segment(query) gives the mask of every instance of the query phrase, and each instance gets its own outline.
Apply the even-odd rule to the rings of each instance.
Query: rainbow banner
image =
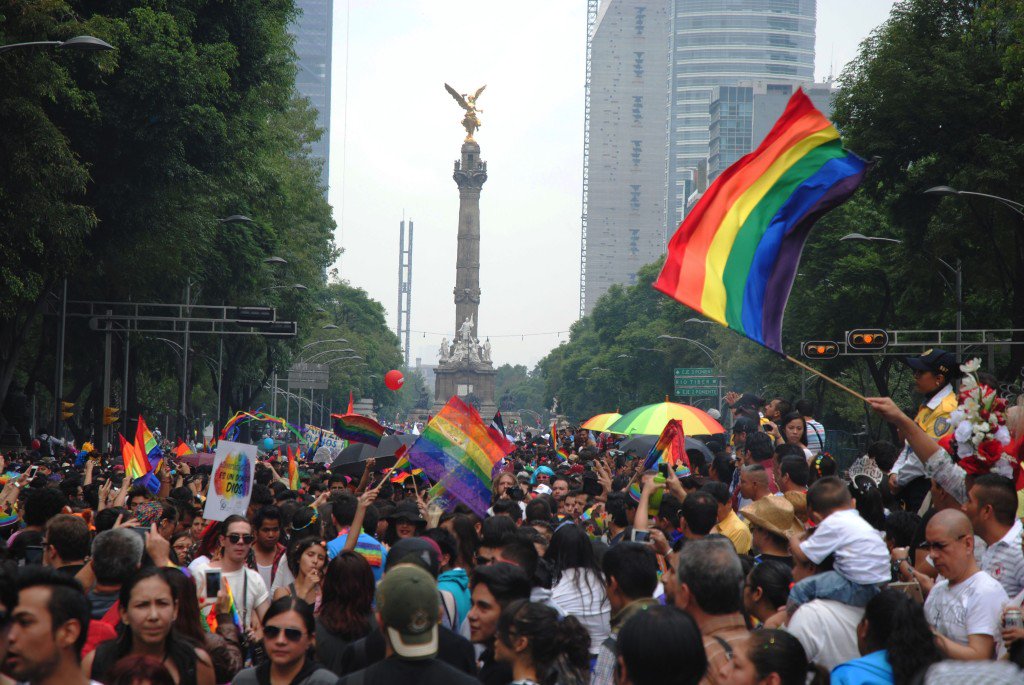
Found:
[[[332,414],[334,432],[339,437],[345,440],[378,446],[385,432],[385,428],[370,417],[357,414]]]
[[[680,302],[772,350],[782,353],[781,331],[784,312],[807,236],[817,219],[849,198],[861,183],[868,167],[864,160],[843,148],[838,131],[799,88],[770,132],[757,149],[739,160],[718,176],[679,227],[669,244],[666,261],[654,287]]]
[[[150,472],[152,468],[149,462],[132,443],[128,441],[119,433],[121,451],[125,469],[125,473],[134,481],[143,477]]]
[[[296,492],[299,488],[299,476],[297,463],[295,455],[292,450],[291,446],[287,446],[288,471],[289,477],[289,488]]]
[[[658,464],[663,462],[667,464],[674,470],[680,465],[684,465],[689,470],[689,460],[685,450],[685,436],[681,421],[677,419],[672,419],[667,423],[655,445],[653,446],[645,460],[644,470],[656,468]]]
[[[410,464],[422,469],[427,476],[443,485],[448,494],[469,506],[474,512],[483,517],[490,505],[492,473],[495,464],[514,450],[514,446],[506,440],[496,441],[476,410],[456,397],[452,397],[441,411],[431,419],[408,453]]]

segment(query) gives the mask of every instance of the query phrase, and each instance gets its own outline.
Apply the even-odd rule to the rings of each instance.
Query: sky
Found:
[[[578,317],[586,0],[518,0],[511,2],[456,0],[334,0],[330,182],[328,197],[338,226],[335,239],[345,252],[336,265],[342,278],[384,304],[389,327],[396,329],[399,224],[403,217],[414,222],[411,323],[411,357],[434,365],[442,336],[452,338],[456,327],[453,299],[459,200],[452,173],[464,135],[461,109],[443,87],[447,81],[461,94],[488,85],[480,100],[482,127],[475,136],[489,171],[481,196],[481,296],[478,336],[491,339],[494,362],[533,365],[568,336],[569,327]],[[816,80],[838,73],[856,56],[859,43],[889,16],[892,0],[817,0]]]

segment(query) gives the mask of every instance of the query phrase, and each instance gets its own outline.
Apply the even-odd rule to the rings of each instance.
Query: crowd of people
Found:
[[[0,495],[0,684],[209,685],[372,685],[387,683],[522,685],[774,684],[991,683],[1024,683],[1024,587],[1019,460],[1024,431],[1022,407],[984,404],[1000,420],[961,428],[980,412],[962,389],[997,395],[995,380],[939,349],[909,360],[922,404],[906,411],[887,398],[869,398],[870,407],[892,426],[893,440],[871,443],[864,456],[842,467],[827,452],[826,432],[809,401],[729,393],[729,433],[706,438],[706,450],[688,450],[688,462],[645,468],[645,454],[622,453],[618,436],[569,429],[556,450],[545,435],[518,434],[514,451],[494,476],[491,508],[481,517],[460,504],[443,510],[427,498],[427,484],[410,475],[397,478],[368,459],[360,479],[329,471],[321,464],[302,464],[299,491],[291,489],[277,454],[258,463],[247,512],[218,521],[204,521],[202,508],[211,470],[165,457],[156,493],[127,479],[118,455],[92,453],[78,466],[74,454],[9,453],[0,468],[6,480]],[[1002,448],[994,454],[984,436],[997,437]]]

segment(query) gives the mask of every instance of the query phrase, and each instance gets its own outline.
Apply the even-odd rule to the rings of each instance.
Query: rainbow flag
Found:
[[[187,443],[183,442],[179,442],[179,444],[175,447],[174,452],[176,456],[180,457],[194,453]]]
[[[666,261],[654,287],[680,302],[772,350],[782,353],[781,330],[785,307],[795,276],[803,247],[815,220],[850,197],[865,177],[867,162],[843,148],[838,131],[799,88],[770,132],[756,150],[742,158],[718,176],[681,224],[669,244]]]
[[[222,575],[222,582],[230,603],[230,611],[233,623],[241,636],[242,628],[240,617],[232,590],[228,581]],[[210,608],[206,618],[207,624],[211,633],[216,633],[219,623],[215,606]]]
[[[358,442],[378,446],[385,432],[385,428],[371,418],[357,414],[332,414],[334,432],[338,437],[351,442]]]
[[[413,476],[417,476],[423,473],[423,469],[414,469],[410,471],[404,471],[395,475],[390,478],[390,482],[395,483],[403,483],[409,478]]]
[[[557,424],[553,421],[551,425],[550,434],[550,441],[551,447],[560,463],[567,463],[569,456],[568,452],[561,447],[558,438]]]
[[[659,463],[666,462],[674,471],[678,465],[684,465],[689,469],[689,460],[685,450],[685,436],[681,421],[677,419],[672,419],[667,423],[655,445],[653,446],[645,460],[644,470],[656,468]]]
[[[441,411],[429,422],[408,453],[411,464],[422,469],[427,476],[438,482],[443,481],[448,494],[464,503],[480,516],[485,516],[490,503],[493,466],[513,450],[514,446],[506,440],[496,441],[476,410],[457,397],[452,397]]]
[[[147,458],[151,465],[153,470],[157,470],[163,458],[162,452],[153,434],[149,429],[142,415],[140,413],[138,421],[135,444],[137,449]]]
[[[290,445],[287,448],[288,471],[289,477],[289,488],[294,491],[299,490],[299,476],[296,458]]]
[[[152,470],[150,463],[136,447],[135,445],[128,441],[119,432],[119,436],[122,456],[124,462],[125,472],[133,481],[142,478]]]

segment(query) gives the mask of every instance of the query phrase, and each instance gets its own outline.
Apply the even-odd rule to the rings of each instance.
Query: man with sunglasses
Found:
[[[204,615],[213,609],[213,601],[206,598],[207,570],[221,570],[221,585],[225,583],[231,588],[242,624],[244,630],[250,630],[254,624],[254,616],[261,621],[270,603],[270,594],[259,572],[249,568],[245,564],[255,538],[251,525],[247,519],[239,515],[232,515],[221,523],[219,542],[222,549],[221,559],[193,569],[197,592],[201,605],[204,605]]]
[[[992,659],[1000,637],[1000,622],[1002,607],[1010,600],[999,582],[980,569],[974,555],[974,535],[969,519],[961,510],[949,509],[936,513],[926,527],[926,541],[922,546],[929,550],[933,565],[942,576],[928,595],[924,606],[926,618],[936,635],[937,643],[948,658],[962,660]]]

